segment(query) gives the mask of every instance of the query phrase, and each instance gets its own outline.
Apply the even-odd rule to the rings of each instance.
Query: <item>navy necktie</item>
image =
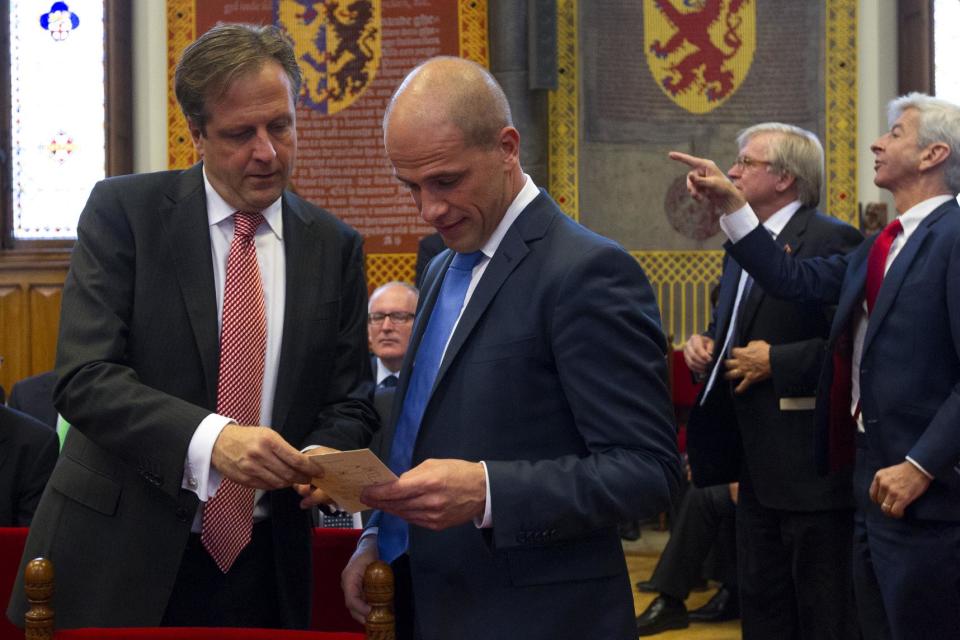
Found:
[[[398,383],[398,379],[396,375],[391,374],[387,376],[379,383],[378,387],[382,389],[391,388],[395,388]]]
[[[439,294],[418,347],[413,367],[396,428],[389,459],[389,468],[399,476],[410,468],[414,447],[422,418],[453,328],[460,314],[471,278],[473,269],[482,257],[482,253],[478,251],[473,253],[455,255],[444,277]],[[381,514],[378,535],[379,559],[389,563],[405,552],[408,542],[408,524],[401,519],[385,512]]]

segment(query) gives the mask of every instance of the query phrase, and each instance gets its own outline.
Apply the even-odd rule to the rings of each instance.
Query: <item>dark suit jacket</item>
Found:
[[[422,287],[423,283],[423,278],[429,264],[434,257],[446,249],[443,239],[439,233],[432,233],[420,239],[418,243],[418,248],[415,266],[415,283],[418,289]]]
[[[687,444],[693,478],[698,486],[740,481],[750,483],[761,504],[770,508],[809,511],[853,506],[849,470],[822,476],[818,473],[814,448],[814,415],[812,403],[808,410],[781,410],[781,401],[815,396],[832,310],[817,302],[787,302],[767,295],[762,286],[754,285],[742,302],[733,346],[742,346],[755,339],[769,342],[772,378],[755,384],[742,394],[733,395],[731,384],[723,379],[723,368],[702,407],[703,390],[691,413],[687,430]],[[800,208],[777,237],[776,245],[782,254],[787,246],[795,257],[825,256],[848,252],[863,241],[858,230],[811,208]],[[717,307],[707,333],[715,342],[715,350],[719,353],[731,322],[733,308],[742,270],[734,259],[725,259]],[[723,365],[719,356],[710,368]]]
[[[53,393],[56,376],[55,372],[49,371],[23,379],[14,384],[11,390],[8,406],[28,414],[51,427],[56,429],[57,419],[57,412],[53,402]]]
[[[932,212],[909,238],[885,276],[866,333],[860,370],[861,408],[869,448],[880,456],[885,467],[901,463],[908,455],[936,477],[932,485],[906,510],[906,519],[960,520],[960,476],[957,467],[960,456],[960,235],[960,207],[951,199]],[[867,241],[850,254],[818,259],[797,260],[777,249],[762,230],[756,230],[736,244],[726,243],[729,253],[761,282],[766,290],[783,298],[817,300],[837,306],[828,341],[828,354],[850,326],[864,295],[867,257],[874,238]],[[832,358],[826,357],[819,380],[816,411],[818,446],[821,464],[825,467],[830,439],[829,402],[834,369]]]
[[[671,407],[666,381],[665,344],[653,291],[636,261],[614,242],[596,235],[572,221],[542,192],[511,225],[477,286],[451,338],[421,424],[413,455],[414,466],[430,457],[487,461],[494,527],[482,530],[469,523],[442,531],[411,527],[409,552],[416,617],[424,638],[635,638],[634,608],[616,524],[666,510],[681,478]],[[449,251],[435,259],[428,272],[393,411],[397,417],[417,348],[452,255]],[[384,441],[392,444],[394,424],[389,425]]]
[[[186,170],[113,178],[97,183],[80,218],[77,241],[64,289],[57,361],[56,407],[72,426],[27,540],[25,558],[47,556],[57,569],[56,607],[59,627],[158,625],[165,610],[199,502],[196,494],[181,487],[188,444],[198,424],[215,409],[219,350],[217,312],[201,165]],[[286,267],[286,304],[272,425],[295,448],[314,443],[343,448],[365,446],[377,420],[370,401],[370,374],[366,343],[366,292],[360,236],[327,213],[286,192],[282,202]],[[291,489],[268,492],[282,612],[286,626],[307,627],[310,608],[310,518]],[[22,619],[25,603],[18,583],[8,616]]]
[[[29,526],[44,488],[56,462],[60,444],[55,432],[42,423],[23,413],[0,405],[0,526],[7,527]]]

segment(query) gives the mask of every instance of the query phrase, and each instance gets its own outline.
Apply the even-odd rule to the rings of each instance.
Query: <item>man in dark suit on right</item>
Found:
[[[694,483],[700,486],[740,481],[737,515],[737,548],[744,638],[839,638],[853,635],[853,610],[850,600],[850,548],[852,532],[852,502],[849,471],[818,476],[813,443],[813,398],[830,320],[830,309],[818,304],[791,303],[773,298],[744,274],[736,260],[725,260],[716,312],[706,335],[692,335],[683,348],[686,365],[707,380],[688,421],[688,452]],[[745,129],[738,137],[739,155],[727,174],[781,251],[800,257],[842,255],[862,241],[859,231],[817,211],[823,172],[823,150],[814,133],[787,124],[764,123]]]
[[[854,581],[861,626],[865,638],[960,638],[960,481],[957,469],[960,449],[960,211],[955,198],[960,188],[960,106],[917,93],[891,101],[888,116],[891,129],[874,142],[875,184],[892,192],[899,216],[877,235],[850,254],[798,260],[779,249],[761,228],[742,195],[710,161],[676,153],[670,156],[691,166],[687,186],[696,197],[708,197],[722,215],[719,222],[730,239],[727,252],[770,293],[785,298],[837,304],[818,387],[816,412],[818,448],[824,468],[840,469],[854,461],[854,496],[857,508],[854,527]]]

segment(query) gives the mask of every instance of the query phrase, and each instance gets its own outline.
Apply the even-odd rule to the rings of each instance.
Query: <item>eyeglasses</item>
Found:
[[[400,325],[410,323],[415,316],[414,313],[398,311],[385,313],[370,313],[368,317],[369,324],[376,325],[381,325],[387,317],[392,323]]]
[[[747,169],[753,166],[769,166],[774,164],[773,162],[754,159],[747,156],[742,155],[737,157],[734,164],[744,169]]]

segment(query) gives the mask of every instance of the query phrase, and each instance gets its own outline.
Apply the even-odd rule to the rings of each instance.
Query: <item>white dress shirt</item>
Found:
[[[376,377],[376,383],[379,387],[387,377],[394,376],[399,379],[399,371],[391,371],[383,362],[379,357],[376,357],[377,366]]]
[[[267,338],[263,384],[261,394],[260,425],[269,426],[272,413],[283,328],[285,301],[285,255],[283,243],[282,210],[280,198],[261,212],[266,222],[258,228],[254,239],[264,295],[267,325]],[[221,474],[211,466],[213,445],[225,425],[235,421],[230,417],[212,413],[200,423],[189,444],[182,483],[182,488],[195,492],[204,503],[216,493],[222,479]],[[204,170],[204,179],[217,305],[218,335],[222,325],[222,313],[227,259],[234,232],[233,215],[236,211],[212,187]],[[255,521],[267,516],[267,506],[260,500],[264,492],[259,489],[255,495]],[[199,532],[202,514],[201,508],[194,519],[193,532]]]

